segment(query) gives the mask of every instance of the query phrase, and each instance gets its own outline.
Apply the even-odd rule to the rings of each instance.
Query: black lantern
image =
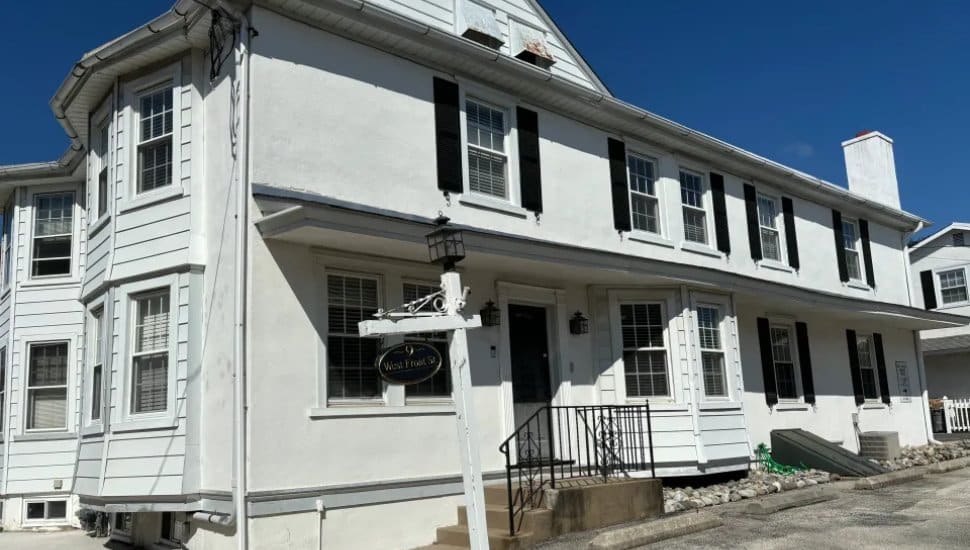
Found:
[[[575,335],[586,334],[589,332],[589,320],[578,310],[569,321],[570,332]]]
[[[481,321],[483,326],[492,327],[499,326],[501,321],[499,308],[495,305],[493,301],[489,300],[485,304],[484,308],[480,310]]]
[[[434,231],[426,235],[430,258],[430,262],[441,264],[446,272],[454,269],[456,263],[462,260],[465,256],[462,233],[461,231],[447,226],[449,218],[440,214],[435,220],[436,227]]]

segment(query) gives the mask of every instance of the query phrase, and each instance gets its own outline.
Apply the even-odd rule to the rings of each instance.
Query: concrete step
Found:
[[[496,505],[486,505],[485,509],[486,513],[486,523],[491,528],[500,528],[507,527],[509,521],[508,516],[508,507],[505,505],[500,506]],[[458,525],[467,525],[467,510],[465,505],[458,506]]]
[[[487,485],[484,488],[485,505],[505,506],[506,508],[508,504],[508,492],[506,483]]]
[[[491,550],[519,550],[526,547],[530,533],[521,533],[515,536],[510,536],[507,529],[499,529],[489,528],[488,533],[489,546]],[[449,545],[469,548],[469,538],[468,527],[464,525],[454,525],[456,526],[441,527],[437,529],[436,543],[440,545]]]
[[[429,545],[423,546],[413,550],[468,550],[470,546],[459,546],[440,544],[437,543]]]

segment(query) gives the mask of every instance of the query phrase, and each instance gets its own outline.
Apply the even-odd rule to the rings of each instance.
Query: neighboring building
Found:
[[[436,527],[454,523],[462,488],[448,372],[409,387],[383,384],[372,364],[378,348],[402,338],[361,338],[356,322],[437,289],[438,270],[428,263],[424,237],[441,211],[463,230],[468,256],[459,266],[473,312],[495,303],[502,323],[469,331],[470,365],[485,480],[504,481],[505,462],[497,447],[539,406],[650,403],[656,474],[693,475],[747,469],[755,446],[777,428],[800,427],[856,450],[855,430],[897,430],[903,444],[924,444],[929,434],[925,386],[918,353],[918,330],[963,326],[967,318],[912,307],[905,244],[925,221],[900,209],[890,139],[870,132],[844,143],[849,191],[618,101],[535,2],[283,0],[236,4],[251,26],[235,34],[234,14],[181,0],[168,14],[82,57],[55,95],[51,107],[89,166],[76,213],[76,279],[71,307],[35,303],[39,324],[68,323],[74,332],[51,338],[72,342],[80,376],[67,378],[75,437],[76,471],[63,485],[83,506],[112,513],[116,536],[141,544],[175,541],[191,548],[254,547],[409,548],[433,542]],[[4,525],[26,526],[7,510],[22,498],[10,490],[24,406],[12,391],[28,391],[16,364],[24,358],[15,311],[9,358]],[[35,182],[0,170],[28,221]],[[589,319],[589,334],[572,334],[567,323],[577,310]],[[13,239],[23,249],[39,234],[21,222]],[[23,274],[9,298],[32,283]],[[37,478],[58,477],[44,465]]]
[[[954,223],[911,245],[909,251],[914,287],[914,302],[930,310],[966,316],[970,316],[970,298],[968,280],[970,273],[970,223]],[[927,386],[930,398],[970,399],[970,326],[926,330],[921,333],[923,355],[927,376]]]

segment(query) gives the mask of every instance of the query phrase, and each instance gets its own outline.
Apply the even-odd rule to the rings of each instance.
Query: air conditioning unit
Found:
[[[870,458],[880,460],[893,460],[899,458],[901,455],[898,432],[884,431],[877,431],[875,432],[864,432],[859,434],[860,449],[859,455],[866,458]]]

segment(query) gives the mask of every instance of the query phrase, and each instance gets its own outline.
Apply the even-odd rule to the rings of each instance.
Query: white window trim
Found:
[[[10,369],[9,364],[7,351],[9,346],[5,344],[0,348],[0,361],[4,367],[0,371],[0,378],[3,384],[3,390],[0,394],[0,443],[4,442],[6,432],[10,429],[7,411],[9,403],[9,393],[10,387],[8,373]],[[0,512],[2,512],[2,507],[0,507]],[[0,513],[0,518],[2,518],[2,513]]]
[[[676,324],[680,315],[676,291],[655,290],[651,291],[623,290],[609,290],[608,295],[610,311],[611,337],[615,361],[610,367],[614,380],[618,402],[633,404],[641,404],[678,405],[682,403],[683,387],[678,365],[681,359],[679,355],[680,342],[676,341],[677,329]],[[664,340],[667,356],[668,396],[660,397],[632,397],[627,394],[625,379],[625,366],[623,360],[622,324],[620,317],[620,305],[632,303],[660,303],[664,324]]]
[[[854,249],[844,248],[845,253],[854,252],[858,263],[858,267],[859,277],[853,277],[849,275],[850,279],[846,284],[853,286],[864,286],[865,290],[869,288],[868,283],[864,280],[865,274],[865,270],[863,256],[860,244],[861,242],[861,236],[859,232],[859,223],[857,219],[843,216],[842,220],[843,226],[848,223],[855,227],[855,238],[853,242]],[[849,271],[848,264],[848,256],[846,259],[846,270]],[[844,236],[842,245],[844,247]]]
[[[787,245],[785,232],[781,197],[758,189],[756,193],[756,203],[758,219],[758,231],[759,243],[761,250],[762,259],[758,261],[759,266],[774,269],[778,269],[788,272],[793,272],[787,262]],[[764,256],[764,246],[761,233],[763,228],[776,231],[778,236],[778,243],[779,259],[768,258]],[[760,198],[762,197],[771,200],[775,205],[775,228],[766,227],[761,224],[761,217]]]
[[[527,214],[526,210],[521,208],[521,204],[518,161],[519,157],[516,109],[518,102],[512,97],[474,84],[464,79],[459,79],[460,123],[460,132],[462,149],[462,165],[463,193],[460,201],[505,213],[509,205],[514,209],[508,213],[515,215]],[[505,112],[506,122],[506,149],[507,165],[506,183],[508,196],[504,199],[490,195],[471,191],[470,184],[468,154],[469,149],[466,108],[468,100]]]
[[[114,187],[115,170],[112,162],[115,158],[114,149],[116,123],[112,115],[113,96],[109,96],[90,118],[90,132],[92,145],[90,155],[88,182],[89,193],[87,198],[90,212],[95,212],[98,208],[100,198],[99,179],[99,174],[106,162],[108,171],[107,177],[108,181],[107,189],[108,195],[105,212],[99,212],[97,217],[88,214],[89,235],[96,233],[106,224],[111,215],[113,204],[111,200],[111,191]],[[108,135],[108,148],[104,159],[99,156],[93,145],[95,137],[106,124]]]
[[[68,524],[71,520],[71,510],[70,499],[59,496],[52,496],[50,497],[43,497],[24,499],[22,511],[23,524],[28,526],[51,525],[59,525]],[[44,503],[45,507],[45,516],[47,515],[48,505],[49,502],[65,502],[65,518],[60,518],[28,519],[27,514],[27,510],[28,504],[37,503]]]
[[[737,333],[736,319],[731,298],[725,295],[697,292],[692,291],[690,297],[694,333],[693,344],[696,350],[695,361],[697,377],[697,391],[699,392],[701,405],[708,403],[740,405],[743,395],[740,364],[739,347],[737,340]],[[726,396],[708,396],[703,385],[703,367],[701,356],[700,333],[697,312],[698,306],[715,307],[719,310],[720,319],[721,347],[724,359],[724,375]]]
[[[24,375],[21,383],[23,399],[19,412],[23,419],[20,423],[23,434],[57,434],[74,432],[77,399],[72,398],[75,378],[77,372],[75,351],[76,347],[76,341],[74,336],[62,335],[50,335],[25,341],[22,345],[21,355],[24,359],[23,371]],[[32,345],[57,344],[66,343],[68,347],[67,352],[65,426],[61,428],[49,428],[45,429],[27,428],[29,400],[29,389],[30,350]]]
[[[937,301],[937,310],[964,307],[970,305],[970,280],[967,275],[970,274],[970,270],[967,265],[963,264],[954,266],[938,268],[933,269],[934,285]],[[940,275],[943,273],[962,270],[964,275],[964,280],[967,288],[968,296],[968,300],[948,303],[944,303],[942,294],[943,290]]]
[[[128,165],[123,171],[124,181],[119,184],[121,191],[121,199],[118,206],[119,212],[124,212],[184,195],[181,177],[182,124],[181,120],[182,100],[181,62],[176,62],[167,67],[141,78],[125,84],[123,95],[125,103],[122,111],[126,121],[117,125],[123,125],[128,133],[125,143],[128,152],[124,157]],[[138,177],[139,111],[138,101],[141,96],[163,88],[168,85],[172,86],[173,104],[172,161],[172,183],[168,186],[141,193],[137,192]]]
[[[714,242],[712,196],[706,170],[696,169],[686,165],[680,165],[678,169],[678,197],[681,208],[681,220],[684,225],[683,212],[685,208],[704,213],[704,222],[705,242],[701,243],[686,239],[686,228],[683,233],[683,239],[681,243],[681,248],[690,249],[700,248],[705,249],[716,249],[716,243]],[[684,203],[682,199],[682,192],[680,178],[681,171],[700,178],[702,207],[695,207]]]
[[[423,399],[417,402],[406,399],[404,386],[384,384],[383,399],[329,401],[327,390],[327,349],[328,319],[326,286],[328,273],[355,276],[378,276],[380,280],[378,287],[382,307],[394,307],[403,303],[403,281],[434,281],[440,276],[440,271],[425,263],[374,257],[328,250],[324,251],[314,251],[319,299],[317,326],[321,328],[317,335],[317,402],[308,408],[307,415],[312,419],[398,416],[421,416],[452,415],[456,412],[451,398],[436,399],[433,403]],[[403,342],[403,335],[384,337],[384,345],[388,346]],[[450,368],[449,364],[441,368]]]
[[[114,364],[112,368],[116,374],[120,374],[118,382],[123,388],[121,402],[114,407],[116,416],[112,418],[111,430],[115,432],[177,427],[178,420],[176,408],[178,401],[177,373],[179,368],[177,356],[179,312],[181,307],[179,296],[179,277],[177,273],[121,285],[116,295],[120,311],[116,317],[121,321],[114,327],[123,352],[121,364]],[[169,303],[168,382],[167,403],[165,411],[134,413],[132,411],[134,330],[137,311],[135,299],[141,294],[167,289],[169,293]]]
[[[869,348],[869,354],[871,361],[871,367],[862,367],[861,358],[859,362],[860,378],[860,384],[862,381],[862,369],[872,369],[874,378],[876,396],[872,398],[864,396],[864,387],[862,387],[865,405],[872,405],[874,404],[885,405],[882,401],[882,393],[879,376],[878,361],[876,356],[875,343],[874,338],[872,333],[857,333],[856,337],[857,341],[865,339]]]
[[[111,332],[106,304],[106,295],[102,295],[88,304],[85,313],[85,349],[84,374],[82,382],[84,395],[82,399],[84,420],[82,434],[89,435],[103,432],[104,417],[108,411],[105,388],[109,379],[107,359]],[[101,354],[101,414],[99,419],[93,419],[91,406],[93,401],[93,372],[95,352],[93,347],[95,343],[88,329],[94,318],[93,313],[100,309],[102,315]]]
[[[630,224],[630,238],[657,244],[671,243],[665,216],[666,208],[665,208],[661,169],[660,155],[652,152],[646,148],[634,143],[627,143],[624,160],[626,187]],[[651,195],[633,191],[631,185],[629,156],[636,157],[652,164],[654,169],[654,193],[652,197],[657,203],[657,233],[635,227],[633,219],[633,197],[635,193],[644,196],[651,197]]]
[[[0,228],[0,279],[2,279],[2,286],[3,294],[6,295],[10,288],[11,279],[15,278],[15,266],[13,262],[13,258],[9,257],[14,249],[12,243],[17,232],[15,223],[17,222],[17,191],[14,190],[3,207],[3,224]],[[7,225],[10,229],[9,235],[3,232]],[[9,274],[7,270],[8,261],[10,267]],[[5,218],[9,215],[10,217],[9,221]]]
[[[805,404],[805,398],[804,389],[802,385],[802,379],[800,359],[797,341],[796,325],[794,320],[783,319],[773,319],[769,317],[769,335],[772,328],[782,328],[788,331],[790,351],[793,365],[793,374],[797,398],[783,398],[778,391],[777,374],[777,367],[772,356],[772,367],[775,373],[776,385],[775,389],[778,401],[776,407],[784,409],[786,405],[798,404],[799,405]]]
[[[81,192],[75,184],[66,184],[64,185],[35,187],[28,190],[27,201],[29,213],[26,220],[27,235],[25,275],[28,282],[23,286],[58,284],[70,282],[79,282],[81,272],[79,268],[80,260],[80,254],[79,237],[85,215],[84,209],[80,205]],[[72,208],[71,261],[71,272],[65,275],[33,276],[33,243],[35,236],[36,200],[37,196],[65,193],[74,193],[74,203]],[[16,266],[12,266],[12,277],[16,270]]]

